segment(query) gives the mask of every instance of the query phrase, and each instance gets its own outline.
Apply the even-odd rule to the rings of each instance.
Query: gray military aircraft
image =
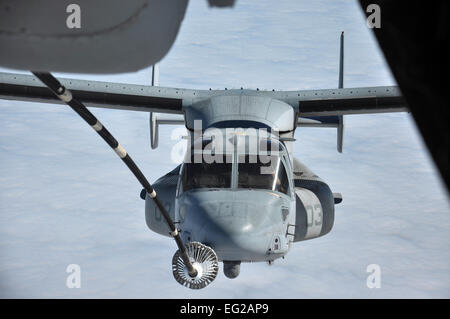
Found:
[[[181,284],[192,289],[204,288],[216,278],[221,260],[226,277],[234,278],[239,275],[241,262],[271,262],[288,254],[292,243],[319,237],[328,233],[333,228],[335,205],[342,201],[341,194],[332,192],[327,184],[292,155],[296,127],[331,127],[337,129],[337,151],[343,152],[344,115],[408,111],[407,106],[398,87],[344,88],[344,36],[342,32],[341,37],[339,80],[338,89],[287,91],[272,91],[240,89],[220,90],[195,90],[157,86],[157,67],[153,66],[153,84],[149,86],[69,79],[56,79],[48,72],[35,72],[31,75],[0,73],[0,98],[36,102],[67,104],[85,120],[114,150],[136,177],[143,187],[140,197],[145,200],[145,217],[148,227],[157,233],[174,238],[179,248],[172,260],[173,277]],[[158,51],[154,46],[141,48],[147,55],[124,51],[127,48],[145,44],[131,43],[137,38],[120,32],[127,30],[129,20],[124,20],[122,28],[111,28],[112,36],[108,38],[108,29],[99,22],[97,33],[82,31],[70,45],[65,40],[71,33],[55,36],[49,21],[47,39],[44,33],[31,35],[25,30],[22,34],[13,28],[7,32],[0,33],[0,42],[7,50],[0,50],[0,64],[8,67],[41,70],[108,73],[135,70],[156,62],[163,56],[172,43],[182,19],[187,1],[178,0],[175,5],[164,5],[165,1],[136,1],[125,2],[125,16],[133,17],[133,9],[138,11],[133,19],[146,23],[158,19],[152,11],[144,10],[149,6],[176,17],[174,25],[168,26]],[[183,162],[151,185],[124,149],[87,107],[95,107],[149,112],[150,145],[154,150],[158,145],[159,125],[186,125],[188,146]],[[88,59],[94,51],[114,53],[101,61]],[[116,59],[129,54],[137,57],[119,65]],[[11,9],[25,10],[21,4],[11,2]],[[126,41],[130,45],[113,46],[116,39]],[[18,55],[12,53],[32,50],[36,55]],[[63,51],[73,53],[67,60],[59,58]],[[150,42],[158,42],[160,34],[153,34]],[[140,26],[129,32],[135,34],[144,28]],[[143,19],[145,13],[154,15],[152,19]],[[18,27],[16,20],[4,25]],[[104,41],[96,47],[96,39]],[[46,46],[36,45],[47,40]]]
[[[184,124],[189,134],[187,152],[183,163],[151,185],[144,181],[141,196],[145,201],[145,215],[148,228],[162,235],[176,237],[180,248],[173,257],[173,273],[177,281],[190,288],[203,288],[217,276],[219,260],[223,262],[225,275],[230,278],[238,277],[241,262],[270,262],[286,255],[292,243],[325,235],[331,230],[334,222],[334,206],[342,201],[341,194],[332,192],[327,184],[292,155],[295,128],[300,127],[337,127],[337,149],[342,153],[343,143],[344,115],[351,114],[406,111],[406,106],[397,87],[343,88],[343,47],[341,42],[339,89],[293,91],[231,90],[194,90],[67,79],[57,80],[45,73],[34,73],[37,76],[0,73],[0,98],[50,103],[68,103],[80,114],[86,110],[83,105],[116,109],[150,112],[150,145],[154,150],[158,145],[158,126],[165,124]],[[94,117],[89,123],[114,149],[141,181],[143,176],[132,163],[127,162],[129,156],[120,144],[111,140],[106,129]],[[187,255],[191,264],[190,268],[183,254]],[[39,79],[49,86],[49,91]]]

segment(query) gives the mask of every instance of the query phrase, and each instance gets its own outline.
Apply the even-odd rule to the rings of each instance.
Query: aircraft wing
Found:
[[[274,97],[285,102],[298,109],[297,127],[331,127],[337,129],[337,149],[340,154],[343,150],[344,128],[344,115],[357,114],[365,114],[408,111],[408,107],[398,87],[394,86],[384,86],[380,87],[343,88],[337,89],[284,92],[274,92]]]
[[[177,113],[182,113],[183,100],[188,101],[195,97],[197,91],[193,90],[147,86],[117,83],[59,78],[60,82],[72,92],[73,96],[82,102],[87,106],[125,110],[130,110],[148,112]],[[29,75],[6,73],[0,73],[0,99],[63,104],[42,82],[33,75]]]
[[[196,90],[175,88],[158,87],[139,85],[59,78],[60,82],[69,89],[75,97],[88,106],[148,112],[173,113],[182,114],[182,108],[217,95],[252,95],[265,96],[285,102],[296,109],[300,118],[310,118],[314,121],[298,121],[306,126],[315,126],[315,124],[330,124],[330,116],[391,112],[401,112],[408,111],[408,107],[398,87],[393,86],[339,89],[289,91],[237,90]],[[62,104],[63,103],[33,75],[6,73],[0,73],[0,98],[3,99]]]
[[[337,89],[315,90],[289,91],[272,92],[273,97],[285,102],[298,109],[300,117],[333,116],[355,114],[386,113],[387,112],[404,112],[409,110],[405,100],[397,86],[381,86],[379,87],[368,87]]]
[[[244,90],[196,90],[116,83],[70,79],[59,79],[62,84],[70,90],[75,98],[89,107],[97,107],[148,112],[156,114],[150,117],[152,137],[152,148],[157,147],[158,132],[157,128],[159,124],[180,124],[184,123],[183,109],[197,102],[203,101],[215,96],[230,95],[252,95],[270,98],[282,101],[292,106],[298,115],[296,126],[303,127],[332,127],[337,129],[337,150],[342,153],[344,122],[343,115],[409,111],[407,105],[398,87],[392,86],[318,90],[282,91]],[[0,73],[0,99],[19,100],[26,101],[63,104],[39,79],[32,75],[5,73]],[[167,113],[180,114],[175,118],[161,115],[155,113]]]

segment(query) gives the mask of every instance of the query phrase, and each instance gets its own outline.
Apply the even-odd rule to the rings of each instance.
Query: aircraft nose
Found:
[[[193,232],[198,241],[205,243],[213,248],[222,260],[241,260],[245,258],[261,259],[267,252],[270,240],[270,233],[262,222],[266,209],[262,206],[237,205],[236,203],[228,202],[214,203],[216,204],[203,205],[194,211],[189,212],[189,217],[198,221],[195,225],[192,225]]]
[[[266,193],[266,200],[259,200],[248,197],[244,199],[229,198],[229,199],[222,198],[214,200],[204,200],[193,201],[181,207],[180,212],[184,210],[184,221],[183,228],[189,231],[193,240],[199,241],[206,244],[214,249],[221,260],[261,261],[266,259],[275,228],[280,224],[281,219],[279,214],[277,214],[278,219],[274,221],[273,211],[274,202],[267,199]],[[280,210],[279,202],[276,209]]]

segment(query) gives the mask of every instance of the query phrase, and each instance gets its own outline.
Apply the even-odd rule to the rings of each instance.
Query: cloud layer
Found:
[[[263,263],[243,264],[239,278],[230,281],[221,273],[213,284],[203,291],[192,291],[179,286],[172,277],[169,264],[176,249],[175,243],[152,232],[145,225],[143,201],[139,197],[140,187],[128,170],[96,134],[69,109],[63,106],[4,101],[0,101],[0,297],[159,298],[359,298],[450,297],[449,235],[450,211],[448,199],[412,118],[407,113],[395,114],[346,116],[344,154],[336,153],[336,131],[331,129],[299,129],[296,133],[295,155],[328,182],[333,191],[342,193],[345,201],[337,206],[335,225],[331,233],[322,238],[296,243],[284,260],[278,260],[270,267]],[[162,86],[197,88],[238,87],[276,89],[332,88],[337,86],[339,31],[346,30],[345,86],[351,87],[395,84],[356,1],[277,1],[238,1],[235,9],[211,10],[202,1],[191,1],[177,41],[160,66]],[[171,170],[170,151],[178,141],[170,139],[173,127],[162,127],[160,134],[160,148],[152,151],[149,146],[148,115],[143,113],[95,109],[95,113],[124,146],[151,181]],[[78,75],[62,75],[73,77],[139,84],[149,83],[151,71],[147,69],[137,73],[108,76]],[[66,266],[78,263],[81,267],[81,289],[66,288]],[[366,266],[377,263],[381,268],[381,289],[368,289]]]

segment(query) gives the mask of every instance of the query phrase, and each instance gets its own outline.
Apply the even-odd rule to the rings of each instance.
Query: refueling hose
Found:
[[[132,159],[126,151],[94,115],[79,101],[73,97],[72,93],[61,84],[57,79],[47,72],[32,72],[35,76],[45,84],[56,96],[69,106],[97,132],[103,139],[115,152],[127,166],[137,179],[158,208],[165,220],[170,230],[170,234],[175,240],[181,256],[190,276],[193,277],[197,276],[197,271],[193,266],[188,257],[185,246],[176,227],[169,214],[159,199],[156,192]]]

